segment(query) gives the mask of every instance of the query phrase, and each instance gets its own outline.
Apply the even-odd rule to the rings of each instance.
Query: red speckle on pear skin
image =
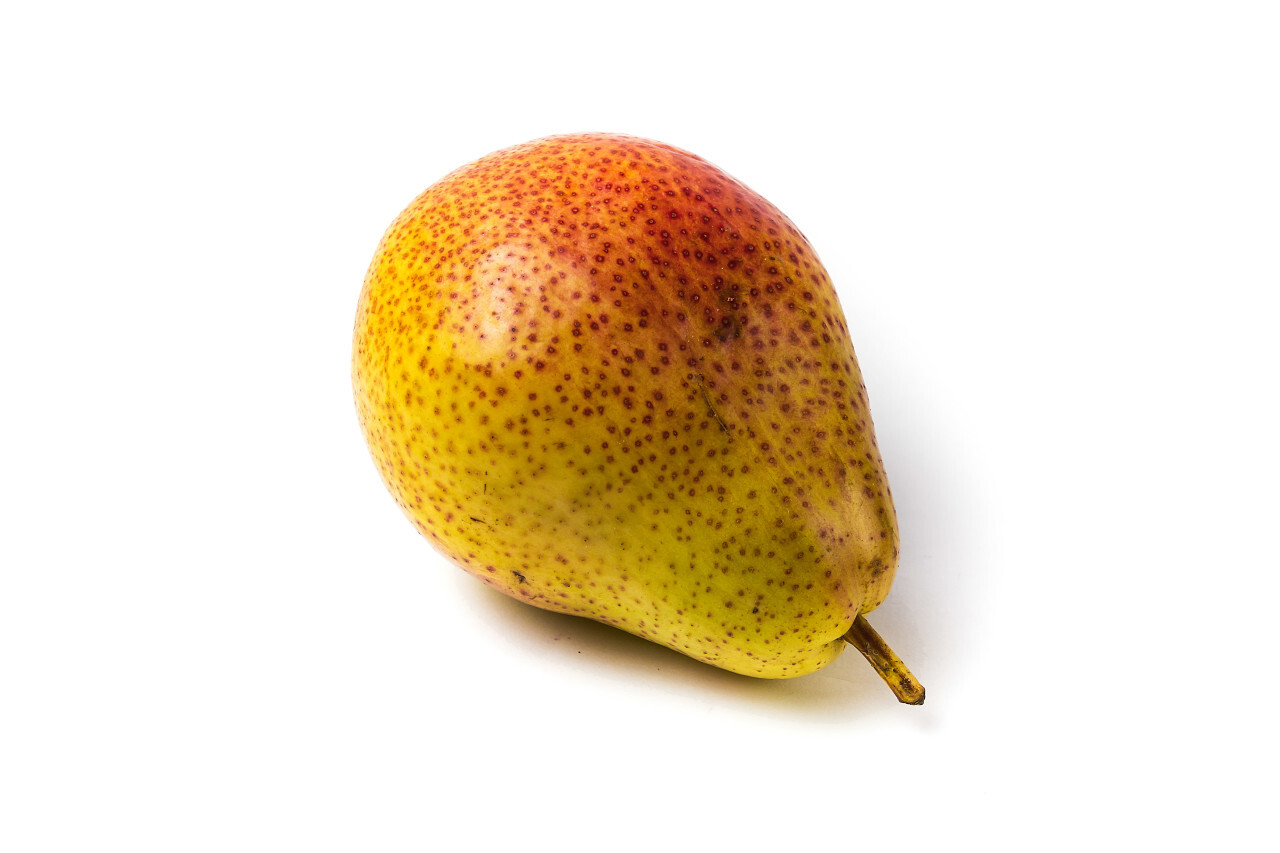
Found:
[[[813,248],[785,216],[757,194],[696,155],[655,142],[605,133],[547,138],[497,152],[455,171],[423,193],[393,222],[378,247],[358,306],[353,367],[360,418],[383,479],[418,529],[463,568],[514,597],[548,609],[588,616],[737,672],[778,677],[808,672],[827,662],[853,617],[883,600],[898,559],[896,518],[868,413],[862,379],[834,289]]]

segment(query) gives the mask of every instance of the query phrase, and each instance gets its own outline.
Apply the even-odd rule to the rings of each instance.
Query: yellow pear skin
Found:
[[[848,328],[831,281],[806,238],[775,206],[701,158],[664,144],[620,135],[582,134],[546,138],[493,153],[450,174],[420,195],[395,219],[378,246],[359,299],[354,336],[353,379],[359,419],[379,472],[410,521],[446,556],[488,585],[539,608],[596,619],[728,671],[765,678],[788,678],[819,670],[852,642],[870,657],[889,654],[859,630],[890,590],[900,554],[896,516]]]

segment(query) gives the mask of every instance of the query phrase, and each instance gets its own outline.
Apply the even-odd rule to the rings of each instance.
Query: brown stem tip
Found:
[[[859,615],[843,638],[860,652],[873,666],[901,702],[910,705],[922,705],[925,700],[925,689],[863,616]]]

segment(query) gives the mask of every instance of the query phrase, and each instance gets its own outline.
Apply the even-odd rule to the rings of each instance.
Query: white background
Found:
[[[482,3],[13,4],[0,21],[0,368],[3,384],[0,502],[0,848],[9,851],[267,851],[833,849],[1259,849],[1275,842],[1277,517],[1276,292],[1280,277],[1280,14],[1273,3],[1079,1],[1067,3]],[[350,334],[360,282],[382,230],[410,199],[448,171],[494,149],[552,133],[599,129],[658,138],[703,155],[777,203],[810,237],[837,283],[865,375],[905,538],[898,585],[872,620],[929,688],[924,708],[900,707],[857,654],[796,682],[760,682],[729,675],[597,625],[537,612],[494,595],[437,556],[401,515],[378,479],[356,424],[349,379]]]

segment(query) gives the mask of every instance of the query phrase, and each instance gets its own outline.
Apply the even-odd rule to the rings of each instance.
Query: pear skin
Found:
[[[774,205],[700,157],[661,143],[618,135],[582,134],[545,138],[491,154],[450,174],[420,195],[395,219],[379,244],[359,298],[354,337],[353,378],[359,419],[381,477],[410,520],[445,556],[488,585],[539,608],[596,619],[734,673],[767,678],[796,677],[823,668],[839,655],[860,617],[881,605],[892,585],[900,553],[897,522],[857,360],[832,282],[806,238]],[[868,654],[864,634],[848,640]]]

